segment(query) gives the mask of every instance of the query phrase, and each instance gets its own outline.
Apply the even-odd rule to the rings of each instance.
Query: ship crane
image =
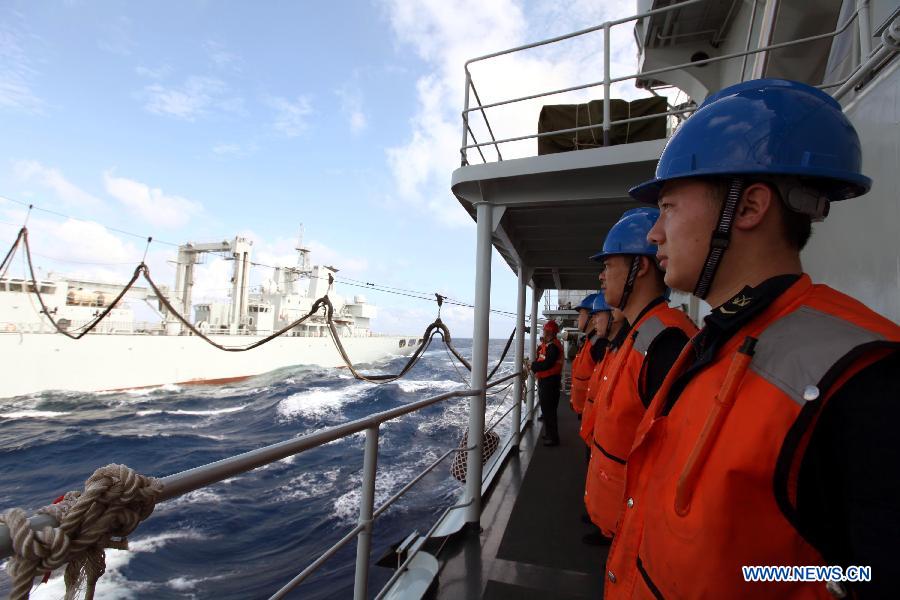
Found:
[[[235,237],[233,241],[225,241],[199,244],[190,242],[179,246],[176,273],[174,297],[169,299],[180,314],[189,315],[192,307],[192,289],[194,285],[194,265],[199,264],[202,255],[208,253],[228,253],[234,264],[232,280],[231,306],[229,316],[229,328],[231,333],[237,333],[239,326],[249,318],[249,284],[252,242],[244,237]],[[166,326],[170,334],[184,334],[186,329],[174,314],[166,313]]]

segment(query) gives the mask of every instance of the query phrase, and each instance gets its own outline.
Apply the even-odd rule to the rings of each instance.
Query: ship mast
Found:
[[[301,223],[299,227],[299,233],[297,246],[295,248],[298,253],[298,257],[297,270],[300,275],[309,275],[312,271],[310,260],[310,249],[303,245],[304,237],[304,225]]]

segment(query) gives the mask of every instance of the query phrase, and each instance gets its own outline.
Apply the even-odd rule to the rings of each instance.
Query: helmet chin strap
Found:
[[[734,221],[737,206],[745,187],[744,179],[739,176],[729,179],[728,190],[722,205],[717,224],[710,241],[710,247],[702,270],[695,287],[693,295],[701,299],[705,299],[709,293],[711,285],[722,258],[729,245],[732,226]]]
[[[622,297],[617,308],[618,308],[624,312],[625,307],[632,292],[633,288],[640,266],[640,255],[633,255],[631,261],[628,275],[623,288]]]

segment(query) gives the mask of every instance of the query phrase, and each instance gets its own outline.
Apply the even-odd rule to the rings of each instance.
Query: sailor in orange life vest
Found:
[[[544,324],[542,334],[542,343],[539,348],[537,359],[530,363],[529,367],[537,379],[539,400],[544,423],[544,446],[559,446],[559,437],[557,421],[557,411],[559,400],[564,356],[561,342],[556,338],[560,328],[554,320],[549,320]]]
[[[827,215],[829,203],[866,194],[872,182],[861,173],[861,148],[856,132],[833,97],[805,84],[781,80],[754,80],[728,87],[709,97],[670,139],[658,163],[656,178],[629,191],[639,201],[658,203],[662,214],[648,236],[658,247],[667,285],[692,292],[715,307],[669,374],[640,425],[628,461],[626,489],[619,526],[606,564],[606,598],[761,598],[897,597],[900,589],[900,439],[896,433],[900,410],[900,327],[851,298],[825,285],[813,284],[801,267],[800,252],[811,233],[810,223]],[[870,565],[870,583],[781,582],[745,583],[742,565]]]
[[[572,362],[572,377],[570,395],[570,405],[580,421],[583,412],[588,384],[596,362],[592,357],[591,349],[603,341],[602,334],[591,326],[594,300],[599,294],[593,293],[586,296],[578,306],[577,329],[585,335],[581,340],[581,345],[576,356]]]
[[[611,362],[611,358],[624,339],[627,334],[624,315],[620,310],[609,306],[606,302],[602,291],[594,299],[591,318],[591,327],[602,334],[591,347],[591,358],[594,362],[594,367],[590,376],[585,396],[584,409],[579,434],[586,444],[587,456],[589,461],[593,429],[595,400],[597,396],[605,369]]]
[[[668,307],[662,272],[656,263],[656,246],[645,239],[658,216],[658,209],[646,207],[628,210],[608,232],[601,251],[591,258],[603,262],[604,268],[600,278],[606,302],[622,310],[629,324],[629,329],[604,374],[594,404],[591,456],[585,487],[585,504],[591,520],[601,530],[582,538],[586,544],[599,544],[607,542],[615,530],[624,492],[626,459],[631,448],[636,428],[655,393],[680,352],[696,328],[684,312]]]

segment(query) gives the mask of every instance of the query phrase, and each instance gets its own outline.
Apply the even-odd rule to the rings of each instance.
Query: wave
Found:
[[[0,413],[0,418],[11,419],[18,419],[33,418],[37,419],[44,418],[52,418],[70,414],[70,411],[52,411],[30,410],[26,409],[4,413]]]
[[[124,393],[130,396],[138,396],[136,397],[148,396],[162,392],[171,393],[180,393],[183,388],[175,384],[163,384],[165,385],[150,387],[124,390]]]
[[[445,379],[447,380],[399,380],[397,383],[402,391],[406,393],[416,393],[424,390],[445,392],[463,388],[467,385],[459,381]]]
[[[203,410],[185,410],[179,409],[175,410],[157,409],[150,409],[135,412],[136,416],[149,416],[161,414],[176,415],[201,416],[209,416],[236,412],[245,409],[250,404],[245,404],[239,406],[219,409]]]
[[[358,398],[370,388],[373,384],[359,384],[354,386],[341,388],[319,387],[313,387],[301,392],[292,395],[280,401],[275,409],[280,420],[291,420],[301,417],[319,417],[338,412],[341,407]]]
[[[113,600],[130,600],[136,598],[152,596],[152,590],[157,584],[150,582],[130,580],[126,578],[122,571],[138,553],[152,553],[172,541],[189,539],[200,540],[206,538],[197,532],[189,530],[178,532],[169,532],[130,541],[128,550],[106,549],[106,572],[97,582],[95,597]],[[34,600],[56,600],[65,596],[65,584],[62,574],[65,569],[58,569],[48,582],[33,589],[30,596]]]

